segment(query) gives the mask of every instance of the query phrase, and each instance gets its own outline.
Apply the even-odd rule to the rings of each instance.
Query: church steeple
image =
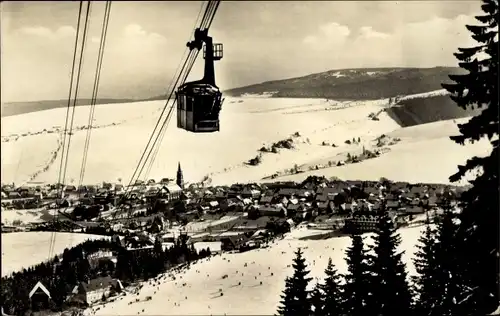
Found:
[[[184,189],[184,185],[183,174],[181,168],[180,162],[179,161],[178,166],[176,181],[176,184],[182,189]]]

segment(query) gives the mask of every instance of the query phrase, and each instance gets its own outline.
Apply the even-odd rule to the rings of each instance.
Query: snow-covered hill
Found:
[[[185,180],[196,183],[208,175],[213,184],[258,181],[265,177],[288,170],[296,165],[310,167],[329,159],[342,160],[347,153],[356,154],[364,148],[374,150],[374,141],[380,136],[401,128],[384,110],[389,106],[387,99],[371,101],[330,101],[315,99],[248,98],[228,98],[221,113],[221,129],[220,133],[194,134],[176,128],[175,119],[171,121],[156,160],[148,178],[174,177],[178,161],[182,164]],[[97,183],[103,181],[129,180],[157,120],[163,101],[151,101],[142,103],[114,104],[97,107],[88,158],[84,183]],[[375,179],[384,176],[418,182],[446,182],[456,165],[475,153],[488,152],[488,144],[462,147],[454,144],[446,138],[457,130],[451,122],[442,129],[448,134],[438,139],[423,140],[409,144],[404,139],[396,146],[387,145],[380,149],[383,153],[380,157],[345,166],[320,170],[316,172],[348,178]],[[33,113],[2,118],[2,182],[14,182],[18,184],[31,180],[53,182],[57,181],[61,151],[61,128],[64,124],[65,109],[54,109]],[[89,107],[77,107],[67,172],[67,181],[78,181],[86,132],[82,127],[87,123]],[[279,149],[277,153],[260,153],[259,149],[289,138],[293,139],[293,149]],[[258,166],[248,166],[246,162],[260,154],[262,159]],[[357,143],[345,144],[346,140],[354,139]],[[304,178],[306,174],[298,174],[292,178]],[[376,121],[370,118],[374,113],[378,113]],[[438,155],[440,167],[434,166]],[[427,127],[422,126],[423,136]]]
[[[333,99],[365,100],[394,97],[400,95],[418,94],[434,90],[441,89],[441,83],[449,81],[448,74],[457,74],[463,71],[459,68],[447,67],[421,68],[375,68],[341,69],[327,71],[294,78],[270,81],[224,91],[230,96],[242,96],[246,94],[270,94],[276,97],[328,98]]]
[[[128,294],[119,298],[113,302],[91,308],[86,311],[86,315],[224,315],[271,315],[275,313],[285,284],[284,279],[293,273],[292,260],[298,247],[302,248],[312,277],[322,279],[329,257],[341,273],[346,273],[345,251],[350,245],[350,239],[346,237],[312,241],[301,241],[289,236],[270,247],[244,253],[224,254],[191,265],[189,270],[179,273],[174,280],[166,275],[159,277],[157,281],[145,282],[137,295]],[[409,274],[414,275],[415,271],[411,259],[416,250],[415,246],[423,227],[401,229],[402,243],[399,248],[403,252],[403,260],[407,263]],[[371,238],[367,237],[365,241],[371,244]],[[315,285],[316,279],[311,282],[310,286]],[[151,300],[145,300],[146,296],[151,296]]]
[[[448,178],[457,171],[457,166],[464,163],[469,158],[473,156],[485,156],[490,154],[492,145],[485,139],[475,143],[461,146],[451,141],[449,137],[458,133],[457,123],[467,122],[468,118],[450,120],[397,129],[383,137],[388,140],[389,145],[383,146],[389,150],[379,157],[362,161],[363,162],[333,167],[280,177],[277,179],[285,181],[289,180],[300,181],[310,175],[323,175],[327,177],[334,176],[343,179],[377,180],[383,177],[396,181],[406,181],[412,183],[449,183]],[[364,144],[365,148],[377,148],[375,141]],[[362,149],[360,145],[350,154],[361,155]],[[336,156],[324,157],[323,161],[338,159]],[[464,180],[461,184],[467,184]]]
[[[49,246],[52,232],[17,232],[15,233],[4,233],[1,235],[2,257],[2,265],[1,269],[2,277],[7,275],[13,272],[21,270],[40,263],[49,259]],[[53,252],[53,256],[55,255],[62,254],[65,248],[70,248],[90,239],[102,239],[110,237],[95,235],[71,233],[55,233],[55,240]]]

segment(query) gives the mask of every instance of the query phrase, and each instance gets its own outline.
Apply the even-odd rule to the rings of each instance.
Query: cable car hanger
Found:
[[[177,127],[188,131],[197,133],[202,132],[215,132],[220,130],[219,114],[223,103],[222,94],[216,84],[215,79],[214,61],[222,59],[223,55],[223,45],[220,43],[214,44],[212,37],[208,36],[208,29],[204,29],[196,28],[194,35],[194,40],[187,43],[187,47],[192,51],[194,49],[201,50],[204,43],[204,57],[205,61],[203,79],[185,83],[179,87],[176,94],[177,106]]]
[[[222,58],[222,44],[213,45],[211,37],[207,34],[217,11],[220,1],[208,1],[203,17],[198,27],[194,29],[195,39],[188,46],[189,53],[185,61],[181,62],[179,74],[174,78],[173,88],[180,84],[179,91],[171,90],[144,150],[135,169],[125,192],[117,204],[121,205],[130,195],[133,184],[143,177],[147,177],[149,173],[148,167],[145,171],[146,164],[154,162],[174,109],[176,102],[181,99],[181,105],[177,104],[179,118],[179,111],[182,122],[191,122],[189,130],[187,125],[178,124],[178,128],[193,132],[213,132],[219,130],[219,113],[223,102],[221,93],[215,83],[214,67],[213,62]],[[205,76],[201,83],[184,83],[191,70],[203,44],[205,44],[204,56],[205,60]],[[182,112],[186,105],[195,110],[186,111]],[[173,103],[169,104],[174,93],[176,93]],[[193,93],[187,93],[191,88]],[[208,93],[200,93],[202,91],[208,91]],[[189,102],[183,102],[189,98]]]

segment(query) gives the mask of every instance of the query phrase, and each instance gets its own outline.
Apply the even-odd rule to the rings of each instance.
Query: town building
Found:
[[[184,189],[184,181],[183,174],[180,163],[179,161],[178,166],[178,167],[176,179],[176,184],[182,189]]]
[[[80,301],[86,303],[87,305],[91,305],[103,299],[105,299],[123,290],[123,286],[120,280],[114,279],[109,276],[105,277],[102,277],[90,280],[89,282],[81,282],[76,286],[74,288],[72,292],[73,295],[71,299],[74,301]]]

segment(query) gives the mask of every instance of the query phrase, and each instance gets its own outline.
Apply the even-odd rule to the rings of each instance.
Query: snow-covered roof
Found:
[[[237,236],[242,235],[245,233],[243,232],[238,232],[230,231],[226,231],[228,232],[224,232],[218,235],[220,237],[224,237]]]
[[[30,292],[29,294],[29,298],[31,298],[39,288],[40,289],[50,298],[51,297],[50,293],[44,285],[39,281],[33,288]]]
[[[179,192],[183,190],[176,184],[167,184],[162,186],[162,190],[167,190],[169,194],[170,193]]]

